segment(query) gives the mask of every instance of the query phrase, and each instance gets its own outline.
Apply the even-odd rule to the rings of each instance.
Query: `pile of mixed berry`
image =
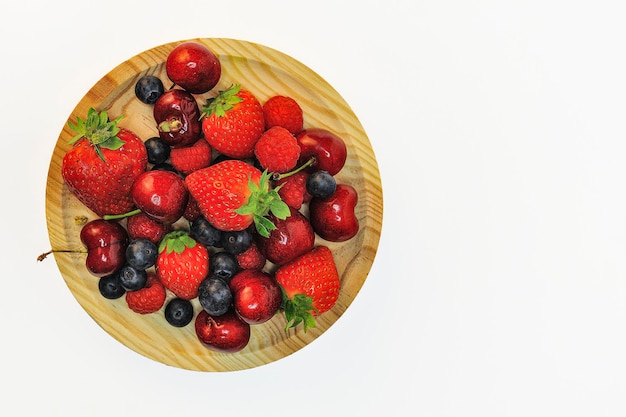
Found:
[[[68,124],[76,133],[62,163],[62,177],[73,196],[99,217],[83,225],[79,236],[86,249],[86,269],[99,280],[100,295],[110,300],[124,297],[130,309],[139,314],[162,314],[168,323],[179,328],[194,323],[198,340],[208,348],[222,352],[235,352],[245,348],[250,338],[251,325],[263,323],[284,312],[286,329],[300,325],[305,329],[315,327],[315,317],[331,309],[339,298],[340,280],[333,255],[327,244],[316,244],[316,235],[327,242],[341,242],[353,238],[360,228],[354,213],[358,194],[352,186],[336,182],[335,176],[345,165],[347,150],[343,139],[323,128],[303,128],[304,114],[299,104],[287,95],[276,94],[262,103],[240,84],[213,93],[223,70],[216,54],[199,42],[183,42],[170,51],[164,66],[172,88],[165,90],[163,80],[153,75],[142,75],[135,86],[136,99],[153,108],[155,135],[145,139],[117,125],[124,115],[111,120],[105,110],[90,109],[86,116]]]

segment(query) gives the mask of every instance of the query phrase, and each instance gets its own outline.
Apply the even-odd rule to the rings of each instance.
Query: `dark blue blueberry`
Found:
[[[229,309],[232,303],[232,294],[229,285],[222,279],[215,277],[208,277],[200,284],[198,292],[198,299],[203,309],[211,316],[220,316],[226,313]]]
[[[209,264],[209,274],[225,280],[227,282],[239,271],[239,264],[234,254],[223,251],[214,254],[210,257]]]
[[[119,272],[115,272],[117,273],[100,278],[98,285],[99,290],[102,296],[105,298],[113,300],[121,297],[127,292],[121,284],[120,276]]]
[[[171,146],[164,141],[159,136],[150,138],[144,142],[146,148],[148,160],[151,164],[162,164],[169,158],[171,150]]]
[[[222,232],[220,242],[222,248],[227,252],[231,253],[235,255],[243,252],[251,246],[253,238],[251,231],[247,229],[240,231],[236,231]]]
[[[147,282],[147,274],[145,270],[141,269],[137,269],[130,265],[126,264],[120,269],[119,274],[122,287],[127,291],[135,291],[144,288]]]
[[[326,171],[322,170],[313,173],[308,176],[306,183],[306,189],[309,194],[313,197],[320,198],[326,198],[330,196],[335,192],[336,188],[336,182],[335,178]]]
[[[170,325],[177,327],[183,327],[190,323],[194,316],[193,305],[189,300],[178,298],[172,298],[167,304],[164,312],[165,318]]]
[[[135,86],[135,94],[139,100],[147,104],[155,104],[158,99],[164,92],[164,86],[161,80],[157,77],[153,75],[145,75],[138,80]]]
[[[220,245],[221,232],[210,224],[207,219],[201,216],[193,220],[190,226],[190,235],[196,240],[206,246],[211,246],[216,247]]]
[[[128,264],[137,269],[147,269],[153,266],[156,262],[158,254],[158,248],[156,244],[145,238],[140,238],[132,241],[128,246],[125,253],[126,261]]]

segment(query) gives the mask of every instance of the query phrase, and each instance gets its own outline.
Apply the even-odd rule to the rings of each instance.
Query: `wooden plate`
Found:
[[[55,259],[68,288],[86,312],[106,331],[118,341],[142,355],[167,365],[196,371],[230,371],[251,368],[281,359],[301,349],[325,332],[344,312],[356,297],[369,272],[377,250],[382,223],[383,204],[381,183],[377,163],[368,138],[356,116],[338,93],[323,79],[303,64],[284,54],[267,47],[244,41],[228,39],[190,39],[204,44],[217,54],[222,64],[222,77],[215,89],[204,96],[237,83],[249,90],[262,102],[276,94],[288,95],[297,100],[303,109],[306,127],[320,127],[330,130],[344,139],[348,148],[348,157],[345,167],[336,177],[339,183],[348,183],[355,187],[359,195],[356,213],[360,223],[360,231],[355,238],[340,244],[331,244],[318,238],[318,242],[331,247],[341,276],[340,298],[334,308],[317,318],[317,327],[304,332],[301,327],[286,332],[284,316],[280,313],[267,323],[252,326],[250,342],[243,351],[228,354],[210,351],[200,344],[195,334],[193,323],[181,329],[170,326],[164,319],[162,311],[147,315],[139,315],[129,310],[123,297],[114,301],[103,298],[97,288],[98,279],[90,275],[85,268],[85,255],[76,253],[55,253]],[[182,41],[162,45],[146,51],[120,64],[94,85],[76,106],[68,120],[75,122],[77,117],[85,118],[89,108],[106,109],[111,119],[124,115],[120,125],[133,131],[145,140],[156,135],[156,126],[152,116],[152,107],[141,102],[134,96],[134,85],[145,74],[155,74],[169,87],[164,63],[170,51]],[[49,236],[52,249],[83,249],[78,235],[85,221],[98,218],[70,194],[61,177],[62,158],[71,147],[67,143],[73,134],[66,124],[59,137],[51,159],[46,189],[46,211]],[[202,95],[197,97],[199,103],[205,102]],[[196,313],[201,309],[194,299]]]

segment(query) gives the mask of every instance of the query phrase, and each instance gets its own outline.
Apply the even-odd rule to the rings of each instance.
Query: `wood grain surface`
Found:
[[[245,41],[229,39],[204,38],[189,40],[203,43],[217,54],[222,64],[222,76],[218,85],[210,92],[196,97],[201,105],[207,97],[234,84],[240,84],[257,96],[261,102],[276,94],[288,95],[297,100],[304,112],[305,127],[320,127],[330,130],[344,139],[348,148],[348,157],[345,167],[336,177],[338,183],[348,183],[355,187],[359,196],[356,212],[360,225],[358,236],[344,243],[329,243],[317,237],[317,243],[327,245],[332,249],[341,278],[340,297],[334,308],[317,318],[317,327],[304,332],[301,327],[285,332],[285,317],[280,313],[267,323],[252,326],[250,343],[241,352],[225,354],[212,351],[199,344],[192,323],[181,329],[170,326],[164,319],[162,311],[147,315],[136,314],[127,308],[124,297],[113,301],[103,298],[97,289],[98,279],[88,273],[85,267],[85,255],[77,253],[55,253],[54,257],[67,286],[85,311],[107,332],[121,343],[140,354],[169,366],[198,371],[230,371],[248,369],[281,359],[299,350],[324,333],[345,311],[355,299],[368,275],[377,251],[382,224],[383,198],[378,166],[369,140],[358,119],[346,102],[327,82],[303,64],[282,53],[267,47]],[[90,89],[68,117],[68,121],[75,122],[77,117],[85,118],[90,107],[100,110],[106,109],[111,119],[124,115],[120,125],[133,131],[144,140],[157,135],[156,125],[152,116],[152,107],[141,102],[134,95],[135,82],[143,75],[154,74],[164,82],[166,89],[170,87],[164,64],[168,54],[180,41],[155,47],[125,61],[108,73]],[[62,158],[71,146],[67,144],[74,134],[66,125],[60,134],[50,162],[46,194],[46,214],[50,241],[52,249],[83,250],[79,235],[83,223],[98,217],[72,196],[61,177]],[[196,313],[201,309],[196,298],[194,305]]]

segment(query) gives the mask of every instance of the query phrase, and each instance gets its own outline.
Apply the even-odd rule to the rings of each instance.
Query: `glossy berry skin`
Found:
[[[87,257],[85,263],[88,271],[94,276],[101,277],[113,274],[123,266],[125,262],[125,253],[128,242],[128,235],[126,231],[119,223],[101,219],[97,219],[89,222],[82,227],[80,234],[80,240],[87,249]]]
[[[189,92],[178,89],[172,89],[167,91],[158,99],[153,108],[153,115],[156,122],[160,138],[172,147],[182,147],[191,145],[197,141],[201,135],[200,111],[197,103],[195,99]]]
[[[184,327],[192,321],[194,313],[193,306],[191,301],[175,297],[166,304],[164,315],[167,322],[174,327]]]
[[[331,242],[342,242],[350,239],[358,233],[359,229],[359,224],[355,212],[355,208],[358,201],[358,195],[355,189],[351,186],[347,184],[338,184],[335,193],[328,197],[323,199],[313,198],[309,204],[309,216],[310,222],[315,232],[322,238]]]
[[[147,269],[155,265],[158,254],[158,246],[150,240],[142,238],[143,239],[136,239],[130,242],[125,252],[126,262],[137,269]]]
[[[185,210],[188,198],[187,190],[183,181],[178,175],[170,171],[158,170],[144,171],[131,186],[131,193],[133,200],[138,208],[143,212],[155,220],[165,224],[170,224],[176,222],[183,214]]]
[[[249,229],[245,229],[240,231],[225,231],[221,233],[220,246],[227,252],[235,255],[243,252],[249,248],[252,243],[253,239],[252,233]]]
[[[164,87],[162,81],[157,77],[153,75],[145,75],[139,79],[135,85],[135,94],[138,99],[144,103],[149,104],[154,104],[157,100],[164,92]]]
[[[176,46],[168,55],[166,62],[166,71],[169,78],[176,84],[193,94],[201,94],[209,91],[218,83],[221,75],[221,64],[217,56],[208,47],[196,42],[185,42]]]
[[[144,142],[145,147],[147,152],[148,162],[152,164],[161,164],[165,162],[170,156],[171,148],[164,140],[159,137],[151,137]]]
[[[240,351],[246,347],[250,339],[251,328],[249,324],[240,319],[233,309],[229,309],[226,313],[220,316],[211,316],[205,310],[201,310],[196,317],[195,326],[196,335],[201,343],[209,349],[220,352],[231,353]]]
[[[313,172],[307,179],[306,184],[306,189],[309,194],[313,197],[320,198],[324,198],[328,197],[334,193],[336,189],[337,184],[335,178],[326,171],[322,170]]]
[[[119,272],[115,273],[107,276],[101,277],[98,283],[99,292],[104,298],[112,300],[120,298],[127,292],[121,284]]]
[[[258,324],[263,323],[271,319],[280,308],[282,301],[282,291],[279,285],[275,279],[267,273],[257,270],[244,270],[235,275],[229,283],[232,294],[233,306],[236,312],[242,320],[250,324]]]
[[[212,316],[220,316],[226,313],[232,304],[232,294],[228,284],[222,279],[214,276],[210,276],[201,283],[198,289],[198,300],[203,309]]]
[[[338,136],[327,130],[319,128],[310,128],[302,131],[295,136],[301,149],[300,160],[300,164],[308,161],[311,157],[315,157],[315,162],[311,165],[310,170],[325,170],[331,175],[335,175],[344,167],[347,157],[347,149],[344,141]]]
[[[271,215],[268,217],[275,225],[276,229],[270,231],[269,237],[265,238],[261,236],[257,236],[256,243],[261,251],[269,261],[277,265],[285,264],[300,255],[311,250],[314,246],[315,238],[314,230],[305,216],[295,209],[290,208],[290,215],[284,220],[278,219]]]
[[[127,264],[120,269],[119,274],[121,284],[123,288],[127,291],[136,291],[144,288],[147,282],[147,273],[145,270],[137,269]]]
[[[190,232],[191,236],[199,242],[206,246],[212,246],[214,247],[219,246],[220,242],[221,235],[221,231],[212,226],[210,222],[204,217],[200,216],[193,220],[190,226]]]
[[[235,256],[228,252],[222,251],[214,254],[210,257],[209,264],[209,275],[217,277],[227,282],[238,272],[239,268],[238,262]]]

